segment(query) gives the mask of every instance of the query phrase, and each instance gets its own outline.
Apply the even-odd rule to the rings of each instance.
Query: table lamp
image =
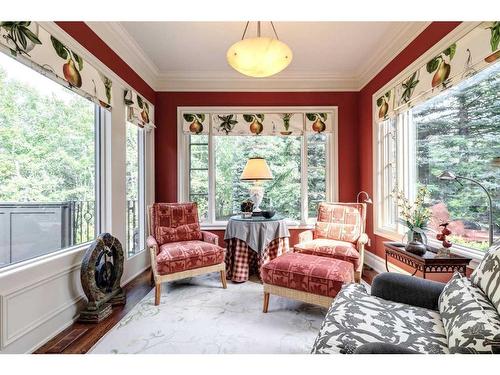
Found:
[[[259,157],[255,157],[248,160],[244,169],[240,177],[240,180],[245,181],[254,181],[253,186],[249,189],[250,197],[254,204],[254,208],[253,212],[258,214],[262,211],[259,207],[263,199],[264,193],[264,189],[262,185],[262,181],[271,180],[273,179],[272,173],[269,167],[264,158]]]

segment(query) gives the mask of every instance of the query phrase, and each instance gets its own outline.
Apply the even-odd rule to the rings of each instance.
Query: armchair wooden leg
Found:
[[[225,270],[221,270],[220,272],[220,276],[222,284],[224,289],[227,289],[226,272]]]
[[[361,283],[362,273],[362,271],[357,271],[356,273],[355,271],[354,277],[355,283]]]
[[[156,283],[155,288],[155,305],[159,305],[160,304],[161,290],[161,283]]]
[[[263,312],[266,313],[268,312],[268,308],[269,304],[270,294],[266,292],[264,292],[264,297],[263,308]]]
[[[155,285],[155,280],[153,270],[151,270],[150,283],[150,284],[153,288]]]

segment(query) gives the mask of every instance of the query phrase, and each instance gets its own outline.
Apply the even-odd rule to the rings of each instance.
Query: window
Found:
[[[141,252],[145,249],[145,215],[144,174],[145,166],[144,162],[145,136],[144,130],[133,124],[127,121],[126,132],[126,190],[127,202],[126,206],[127,240],[127,253],[129,257]]]
[[[184,148],[187,163],[181,162],[180,169],[185,168],[184,187],[180,192],[181,199],[198,202],[200,221],[206,225],[224,223],[232,216],[240,212],[241,202],[249,198],[248,190],[252,183],[240,181],[240,176],[249,157],[263,157],[268,163],[273,174],[273,180],[264,183],[265,193],[261,209],[272,208],[295,224],[305,224],[316,217],[316,210],[318,202],[335,199],[332,181],[334,175],[332,146],[334,142],[335,133],[308,133],[283,136],[266,134],[257,136],[249,135],[218,135],[215,131],[208,134],[186,134],[181,136],[181,149]],[[206,123],[205,130],[209,127]]]
[[[91,102],[5,55],[0,52],[0,267],[5,266],[90,241],[95,237],[99,224],[96,200],[99,196],[97,186],[100,157],[97,151],[100,137],[100,109]]]
[[[487,188],[493,199],[494,233],[496,239],[499,235],[500,217],[498,213],[500,208],[500,169],[494,166],[493,160],[500,155],[500,103],[498,93],[500,89],[500,64],[497,63],[478,73],[393,119],[384,122],[378,125],[378,165],[377,184],[379,195],[378,204],[384,207],[393,207],[394,205],[389,189],[385,187],[394,172],[394,168],[387,168],[388,158],[392,148],[396,147],[397,162],[402,167],[396,167],[398,184],[411,198],[418,185],[426,185],[430,192],[429,206],[433,213],[429,227],[430,233],[429,238],[435,238],[434,233],[442,222],[451,222],[449,227],[453,233],[450,239],[455,246],[482,251],[488,249],[488,214],[487,197],[479,187],[466,181],[461,184],[451,181],[441,181],[436,177],[444,170],[451,170],[457,175],[478,180]],[[395,221],[390,215],[379,216],[378,229],[393,225]],[[391,122],[397,122],[395,139],[386,137],[386,129]]]
[[[494,234],[497,239],[500,234],[500,179],[499,168],[493,166],[492,160],[500,154],[500,65],[497,63],[435,97],[415,107],[411,112],[411,125],[415,128],[414,141],[416,145],[415,163],[417,176],[414,182],[423,185],[427,185],[430,191],[430,206],[433,214],[429,228],[436,232],[442,222],[451,222],[449,227],[453,234],[450,239],[453,243],[483,251],[488,248],[488,208],[486,195],[478,186],[462,180],[462,184],[437,180],[436,176],[444,170],[451,170],[457,175],[478,180],[486,187],[493,198]]]

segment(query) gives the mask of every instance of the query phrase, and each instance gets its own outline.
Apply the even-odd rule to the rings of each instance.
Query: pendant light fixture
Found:
[[[275,38],[261,36],[261,21],[257,22],[257,37],[244,39],[250,22],[247,21],[241,40],[233,44],[227,51],[227,61],[235,70],[245,75],[252,77],[269,77],[281,71],[287,67],[292,60],[293,56],[291,49],[284,43],[279,40],[274,24],[270,21],[274,34]]]

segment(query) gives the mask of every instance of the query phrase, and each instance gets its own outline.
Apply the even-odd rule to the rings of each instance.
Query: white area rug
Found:
[[[90,353],[187,353],[191,354],[214,353],[245,353],[276,354],[309,353],[319,330],[327,309],[271,295],[268,314],[262,313],[263,294],[262,285],[251,281],[239,284],[228,283],[228,289],[222,289],[217,273],[161,285],[163,290],[160,306],[154,306],[154,289],[139,303],[110,331],[93,347]]]

